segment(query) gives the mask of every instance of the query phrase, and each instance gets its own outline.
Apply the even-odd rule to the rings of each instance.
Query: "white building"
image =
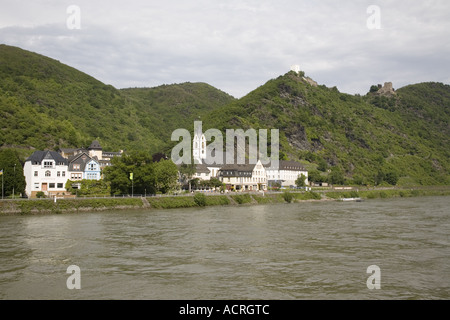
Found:
[[[267,186],[266,171],[260,160],[255,164],[245,164],[241,165],[237,164],[229,165],[225,165],[220,169],[219,173],[219,177],[222,182],[226,185],[227,189],[231,190],[242,191],[249,191],[266,190]]]
[[[28,197],[36,197],[37,192],[42,191],[47,196],[57,195],[59,193],[61,194],[66,192],[65,185],[68,179],[68,161],[58,153],[53,151],[35,151],[26,161],[24,165],[24,173],[26,182],[26,186],[25,190]]]
[[[270,165],[266,165],[266,173],[269,186],[275,183],[279,183],[283,187],[295,186],[296,184],[295,182],[302,174],[306,177],[305,182],[306,186],[309,184],[308,179],[308,173],[306,169],[300,163],[293,161],[286,161],[280,160],[278,168],[271,168]]]

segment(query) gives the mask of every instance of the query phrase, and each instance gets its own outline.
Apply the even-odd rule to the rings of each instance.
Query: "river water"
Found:
[[[450,197],[425,197],[421,198],[370,200],[359,203],[348,202],[310,202],[289,204],[191,209],[122,211],[32,216],[0,216],[0,299],[241,299],[293,300],[298,299],[450,299]],[[376,274],[380,289],[369,290],[367,267],[377,265],[381,271]],[[82,289],[68,290],[67,278],[78,275]],[[80,272],[73,275],[66,272],[70,265],[79,266]]]

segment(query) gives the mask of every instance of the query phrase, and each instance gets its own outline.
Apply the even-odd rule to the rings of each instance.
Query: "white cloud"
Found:
[[[377,1],[381,11],[381,30],[369,30],[366,25],[368,15],[366,10],[372,1],[298,1],[294,0],[266,1],[247,0],[219,1],[198,0],[194,1],[168,0],[163,2],[130,0],[126,1],[59,1],[55,0],[23,1],[5,1],[0,12],[0,42],[17,46],[49,56],[74,67],[118,88],[133,86],[156,86],[164,83],[193,82],[199,81],[206,82],[237,97],[242,96],[273,78],[288,71],[291,64],[300,64],[302,70],[321,84],[336,86],[343,92],[364,94],[372,84],[393,81],[396,88],[409,84],[424,81],[448,82],[450,23],[447,18],[450,8],[450,3],[445,0],[420,1],[416,0]],[[68,5],[78,5],[81,10],[81,30],[69,30],[66,26]]]

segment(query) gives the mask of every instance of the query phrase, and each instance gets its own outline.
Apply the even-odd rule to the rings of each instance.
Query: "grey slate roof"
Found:
[[[210,171],[206,165],[204,164],[197,164],[196,167],[196,173],[206,173],[206,174],[210,173]]]
[[[281,170],[303,171],[306,171],[305,167],[302,164],[295,161],[290,161],[280,160],[278,169]],[[268,164],[263,166],[267,169],[270,169],[271,163]]]
[[[102,150],[102,147],[101,147],[99,142],[96,140],[94,140],[91,144],[89,148],[89,150]]]
[[[82,152],[84,153],[81,153],[69,158],[69,171],[75,171],[80,172],[85,171],[86,164],[90,161],[92,160],[99,161],[95,158],[97,157],[92,158],[86,153]],[[74,170],[73,166],[74,164],[78,164],[80,165],[80,169]]]
[[[31,156],[26,159],[26,161],[30,161],[33,163],[37,163],[41,164],[42,161],[46,159],[55,161],[57,165],[60,164],[67,165],[68,163],[67,159],[63,158],[58,152],[45,150],[47,151],[35,151]]]

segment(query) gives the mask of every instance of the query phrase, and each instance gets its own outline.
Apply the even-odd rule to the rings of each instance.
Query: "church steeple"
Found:
[[[195,121],[194,124],[194,128],[193,149],[193,153],[194,163],[202,163],[205,158],[206,160],[206,138],[202,131],[202,122],[200,121]]]

